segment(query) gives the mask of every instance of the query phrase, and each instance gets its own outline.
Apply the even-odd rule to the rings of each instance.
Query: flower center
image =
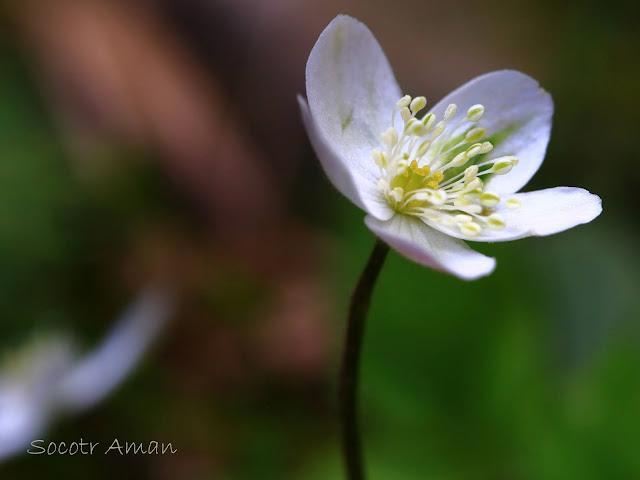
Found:
[[[379,189],[383,192],[389,204],[396,212],[417,217],[427,222],[440,223],[447,226],[457,226],[465,235],[476,235],[486,228],[500,230],[506,227],[505,219],[494,211],[502,200],[496,193],[485,190],[482,177],[507,174],[519,162],[515,156],[504,156],[487,160],[487,154],[494,148],[489,138],[482,141],[487,131],[478,125],[485,112],[484,106],[479,104],[471,106],[464,117],[449,129],[449,121],[455,116],[457,109],[455,104],[448,105],[442,120],[438,121],[434,113],[429,113],[420,119],[415,116],[427,105],[425,97],[410,98],[407,94],[397,102],[392,114],[391,127],[381,134],[381,139],[386,149],[373,151],[373,158],[380,171]],[[399,113],[405,126],[400,136],[394,126],[395,117]],[[520,207],[520,201],[514,197],[503,202],[507,208],[514,209]]]

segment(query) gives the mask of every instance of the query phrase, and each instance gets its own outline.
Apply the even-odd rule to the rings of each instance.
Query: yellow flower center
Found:
[[[487,160],[486,155],[494,148],[492,142],[487,140],[481,142],[487,131],[478,125],[485,112],[484,106],[478,104],[469,108],[465,116],[456,125],[448,125],[458,110],[455,104],[448,105],[442,120],[438,121],[434,113],[429,113],[419,120],[415,115],[426,106],[426,98],[405,96],[397,102],[392,114],[391,127],[381,134],[381,139],[386,149],[373,151],[373,158],[380,171],[379,187],[392,209],[399,213],[418,217],[426,222],[441,223],[447,226],[457,226],[465,235],[476,235],[484,229],[503,229],[507,226],[503,217],[494,212],[502,200],[496,193],[485,190],[482,176],[507,174],[519,161],[512,155]],[[521,205],[517,198],[511,198],[503,202],[507,208],[517,208]],[[405,124],[400,135],[394,126],[398,112]]]

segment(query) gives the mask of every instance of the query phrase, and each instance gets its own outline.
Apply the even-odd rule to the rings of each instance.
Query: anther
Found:
[[[404,195],[404,190],[400,187],[395,187],[391,192],[391,194],[396,202],[400,202],[402,199]]]
[[[449,121],[456,113],[457,109],[457,105],[455,104],[450,104],[445,111],[444,115],[444,119],[445,121]]]
[[[467,184],[466,189],[471,190],[477,189],[478,188],[482,188],[483,184],[483,183],[480,179],[476,177]]]
[[[429,113],[423,118],[422,122],[427,132],[432,129],[435,123],[436,119],[436,118],[435,114],[431,113]]]
[[[490,192],[485,192],[480,195],[479,199],[482,204],[483,205],[487,207],[494,207],[499,204],[500,200],[500,198],[497,194]]]
[[[402,119],[405,123],[409,121],[410,118],[412,118],[412,116],[411,112],[408,107],[404,106],[400,111],[400,114]]]
[[[438,136],[442,134],[446,127],[446,122],[442,121],[441,121],[436,124],[436,125],[432,133],[432,137],[430,138],[434,139],[438,137]]]
[[[459,167],[465,164],[468,160],[468,158],[466,154],[468,152],[462,152],[458,154],[454,157],[454,158],[450,163],[451,166],[455,167]]]
[[[414,115],[424,108],[426,106],[427,102],[425,97],[421,96],[422,97],[417,97],[412,100],[410,104],[410,109],[413,114]]]
[[[479,168],[477,165],[472,165],[465,169],[464,176],[465,180],[476,176],[478,172]]]
[[[412,99],[409,95],[406,95],[403,97],[396,103],[395,108],[396,111],[408,106],[409,106],[410,103]]]
[[[514,210],[520,208],[521,204],[520,200],[516,198],[512,198],[508,199],[504,202],[507,209]]]
[[[466,121],[476,122],[482,119],[485,111],[485,107],[481,104],[477,104],[471,107],[470,107],[465,118]]]
[[[372,154],[374,162],[377,166],[381,167],[385,166],[385,160],[381,151],[377,150],[373,150]]]
[[[481,231],[481,227],[476,223],[472,222],[468,222],[460,225],[460,229],[463,233],[467,235],[472,236],[478,235]]]
[[[417,157],[419,158],[425,155],[428,151],[431,146],[432,141],[428,140],[424,140],[419,146],[416,153]]]
[[[483,142],[481,145],[482,149],[480,153],[485,154],[489,152],[493,149],[493,145],[490,142],[486,141],[488,142]]]
[[[381,136],[381,139],[384,144],[391,148],[392,148],[397,144],[398,140],[398,134],[394,127],[391,127],[385,131]]]
[[[482,149],[482,148],[481,144],[475,144],[468,148],[464,154],[467,159],[470,159],[477,155],[481,153]]]
[[[485,129],[480,127],[476,127],[468,131],[465,137],[465,141],[470,142],[476,142],[482,138],[485,135],[486,131]]]
[[[446,202],[447,198],[447,196],[445,192],[439,190],[435,190],[437,191],[432,192],[430,199],[431,203],[435,205],[440,205]]]
[[[503,175],[509,173],[513,167],[513,163],[510,161],[502,161],[497,163],[491,168],[492,172],[498,175]]]
[[[506,222],[502,216],[498,214],[492,214],[487,218],[486,222],[489,228],[495,230],[502,230],[507,227],[506,226]]]

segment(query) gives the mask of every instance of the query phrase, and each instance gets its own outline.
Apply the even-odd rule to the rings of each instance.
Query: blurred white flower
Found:
[[[39,339],[0,366],[0,461],[13,455],[26,452],[30,442],[39,438],[58,415],[77,414],[96,405],[116,389],[133,370],[165,325],[172,310],[172,300],[166,293],[153,288],[147,288],[121,317],[94,351],[78,359],[77,352],[68,338],[60,336]]]
[[[492,273],[496,261],[470,249],[462,240],[492,242],[553,234],[592,220],[601,213],[601,199],[583,189],[562,187],[517,194],[542,164],[550,134],[553,105],[550,95],[533,79],[522,73],[508,70],[489,73],[476,78],[449,94],[422,117],[415,116],[427,106],[425,97],[403,96],[381,47],[365,25],[348,16],[342,15],[335,18],[320,36],[309,57],[306,69],[307,102],[298,96],[305,125],[313,146],[328,177],[338,190],[367,213],[365,223],[378,237],[405,256],[421,264],[467,279],[473,279]]]

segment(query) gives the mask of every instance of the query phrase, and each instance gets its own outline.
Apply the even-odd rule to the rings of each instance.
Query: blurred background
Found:
[[[304,92],[305,59],[321,31],[337,13],[349,13],[366,23],[380,41],[406,94],[426,95],[431,105],[448,92],[479,74],[504,67],[522,70],[540,81],[555,100],[554,125],[546,162],[525,190],[561,185],[581,186],[603,197],[604,213],[592,223],[549,238],[474,247],[499,259],[494,275],[470,284],[420,267],[392,253],[377,288],[365,342],[361,400],[367,461],[371,480],[640,479],[640,274],[639,221],[634,197],[640,187],[638,124],[640,105],[638,2],[457,0],[453,1],[137,0],[128,2],[107,0],[6,0],[0,3],[0,361],[45,332],[69,332],[90,351],[137,291],[150,281],[169,283],[179,299],[170,324],[138,370],[111,398],[88,413],[59,420],[38,438],[59,442],[170,442],[179,452],[173,455],[17,456],[0,463],[0,478],[185,479],[341,479],[334,388],[348,297],[374,241],[358,209],[338,194],[323,175],[301,125],[295,95]]]

